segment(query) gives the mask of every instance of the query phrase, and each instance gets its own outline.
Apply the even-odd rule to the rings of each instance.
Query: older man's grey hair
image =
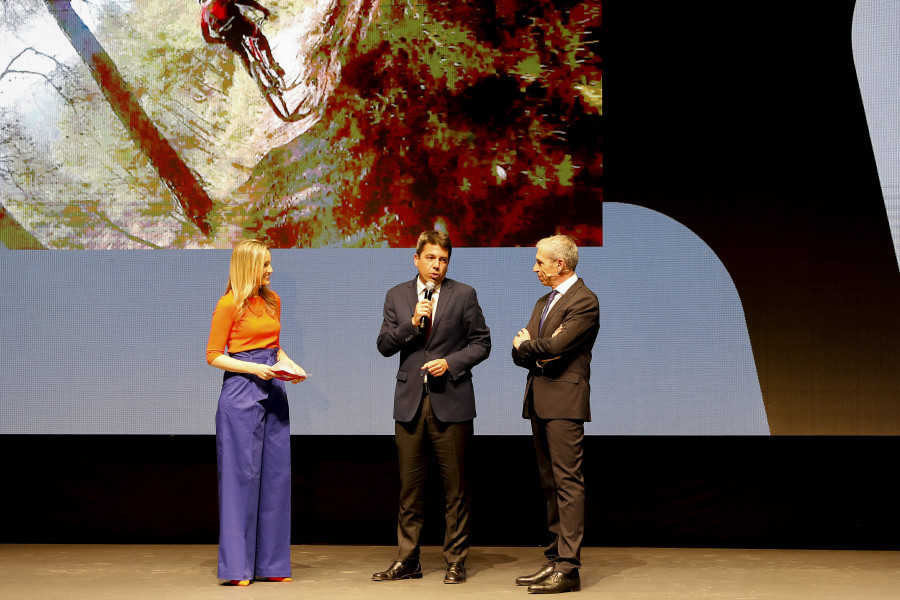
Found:
[[[570,271],[574,271],[578,262],[578,248],[574,241],[569,237],[565,235],[555,235],[540,240],[536,245],[539,250],[543,251],[548,258],[554,261],[562,259],[564,261],[566,270]]]

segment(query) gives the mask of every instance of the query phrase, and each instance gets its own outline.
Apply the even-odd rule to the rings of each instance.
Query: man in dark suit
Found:
[[[555,593],[580,590],[580,551],[584,530],[585,498],[582,468],[584,422],[590,420],[590,366],[593,348],[599,329],[599,304],[596,296],[575,273],[579,249],[569,237],[558,235],[538,241],[534,270],[543,285],[551,287],[552,291],[538,300],[526,328],[520,330],[513,340],[512,356],[515,364],[528,369],[523,416],[531,421],[540,477],[547,504],[547,515],[551,541],[545,550],[546,563],[534,574],[517,578],[516,585],[528,585],[528,593]]]
[[[398,450],[401,487],[398,527],[398,558],[387,570],[373,574],[373,580],[396,580],[423,577],[419,561],[420,535],[424,518],[424,501],[429,455],[434,455],[442,478],[446,497],[446,528],[443,553],[448,565],[444,583],[461,583],[466,580],[465,563],[469,547],[469,504],[467,456],[473,435],[473,420],[476,415],[472,368],[487,358],[491,349],[490,332],[486,324],[474,288],[446,277],[452,248],[449,236],[445,232],[425,231],[418,238],[414,262],[419,274],[415,279],[393,287],[386,294],[382,326],[377,341],[378,350],[385,356],[400,355],[394,398],[395,437]]]

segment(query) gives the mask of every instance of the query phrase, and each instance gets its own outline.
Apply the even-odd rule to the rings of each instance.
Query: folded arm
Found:
[[[599,322],[599,306],[592,297],[588,296],[577,300],[567,308],[561,324],[549,335],[532,339],[530,333],[527,329],[520,330],[513,342],[513,359],[515,364],[528,368],[564,356],[569,352],[580,348],[583,341],[595,332]]]

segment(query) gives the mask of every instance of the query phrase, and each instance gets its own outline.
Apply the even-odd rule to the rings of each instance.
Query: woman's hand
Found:
[[[286,380],[293,384],[296,384],[303,381],[307,378],[307,374],[303,368],[301,367],[289,357],[283,349],[279,349],[276,357],[278,362],[283,364],[285,363],[291,373],[299,375]]]
[[[290,383],[295,384],[299,383],[303,381],[308,377],[304,369],[291,360],[289,359],[291,364],[294,371],[300,375],[300,377],[296,378],[290,380]]]
[[[275,371],[268,365],[256,363],[248,363],[248,367],[250,374],[254,375],[264,380],[271,380],[276,376]]]

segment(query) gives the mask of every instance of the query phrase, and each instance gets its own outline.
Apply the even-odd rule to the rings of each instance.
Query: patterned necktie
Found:
[[[544,308],[540,319],[539,328],[538,334],[540,334],[546,317],[548,313],[549,309],[555,298],[558,293],[556,290],[552,290],[549,296],[546,304]]]

